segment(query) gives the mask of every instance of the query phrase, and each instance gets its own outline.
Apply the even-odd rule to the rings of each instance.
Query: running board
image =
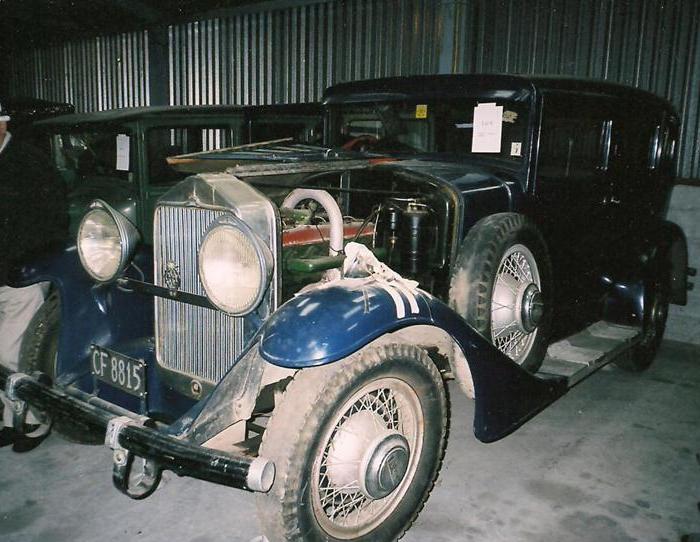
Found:
[[[585,329],[560,341],[550,344],[544,362],[536,375],[543,378],[560,377],[566,377],[569,389],[589,375],[612,361],[619,356],[624,354],[636,343],[641,339],[640,329],[636,327],[620,325],[599,321]]]

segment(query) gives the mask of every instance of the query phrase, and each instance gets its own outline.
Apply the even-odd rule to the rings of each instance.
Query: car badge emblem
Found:
[[[169,292],[170,296],[175,296],[180,286],[181,282],[180,276],[179,267],[175,262],[171,261],[167,261],[165,268],[163,272],[163,281]]]

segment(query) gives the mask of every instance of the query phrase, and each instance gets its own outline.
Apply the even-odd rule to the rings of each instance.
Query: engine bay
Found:
[[[283,178],[250,178],[245,180],[268,195],[279,208],[282,228],[283,298],[287,299],[306,284],[318,281],[327,270],[341,267],[344,259],[342,248],[347,242],[359,242],[369,247],[378,259],[405,277],[417,281],[423,289],[440,296],[447,292],[436,291],[436,284],[444,284],[450,257],[449,249],[452,232],[450,226],[454,221],[454,203],[449,190],[430,180],[408,174],[396,168],[375,167],[366,169],[316,174],[298,180],[291,191]],[[339,250],[333,250],[331,240],[333,228],[343,231]],[[292,196],[297,192],[316,193],[323,203],[314,197]],[[287,203],[290,197],[297,200],[292,207]],[[336,211],[325,207],[338,207]]]

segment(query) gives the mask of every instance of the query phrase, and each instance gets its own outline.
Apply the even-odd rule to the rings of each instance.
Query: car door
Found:
[[[611,194],[608,204],[616,219],[616,229],[627,237],[643,230],[653,217],[663,211],[664,200],[669,188],[663,184],[667,179],[660,170],[663,164],[661,158],[665,148],[669,147],[670,127],[658,112],[635,109],[621,104],[616,110],[616,117],[613,123],[609,171],[611,182]]]
[[[585,300],[591,297],[587,292],[592,286],[592,278],[606,254],[606,241],[611,235],[612,218],[605,204],[609,195],[610,188],[607,173],[610,122],[608,109],[601,97],[570,92],[549,92],[543,96],[537,161],[533,192],[534,210],[533,215],[539,224],[549,248],[555,277],[559,304]]]

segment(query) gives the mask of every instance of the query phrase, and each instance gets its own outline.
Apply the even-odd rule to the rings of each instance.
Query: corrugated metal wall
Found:
[[[89,111],[149,105],[148,46],[148,32],[141,32],[99,37],[82,41],[72,42],[46,49],[23,51],[13,57],[10,64],[11,76],[11,94],[18,96],[31,96],[51,100],[69,102],[75,105],[77,111]]]
[[[167,31],[167,59],[149,60],[149,32],[140,32],[74,42],[44,50],[20,52],[11,59],[11,93],[72,102],[79,111],[151,104],[149,72],[170,80],[162,99],[174,104],[233,103],[249,104],[318,101],[325,86],[340,81],[382,76],[453,71],[543,73],[602,78],[642,87],[669,98],[681,112],[683,129],[679,175],[700,178],[700,45],[699,41],[700,3],[696,0],[418,0],[321,0],[296,6],[254,11],[254,7],[227,17],[171,26]]]
[[[686,177],[700,177],[700,31],[700,3],[696,0],[600,0],[585,2],[578,0],[457,0],[455,12],[455,44],[452,69],[458,72],[499,72],[566,75],[606,79],[646,89],[667,98],[678,108],[682,122],[679,174]]]
[[[236,103],[251,104],[316,101],[320,99],[323,89],[334,82],[390,75],[433,73],[437,70],[439,12],[431,0],[352,0],[344,2],[328,1],[310,5],[238,15],[228,18],[196,22],[169,28],[170,60],[170,100],[172,104]]]

